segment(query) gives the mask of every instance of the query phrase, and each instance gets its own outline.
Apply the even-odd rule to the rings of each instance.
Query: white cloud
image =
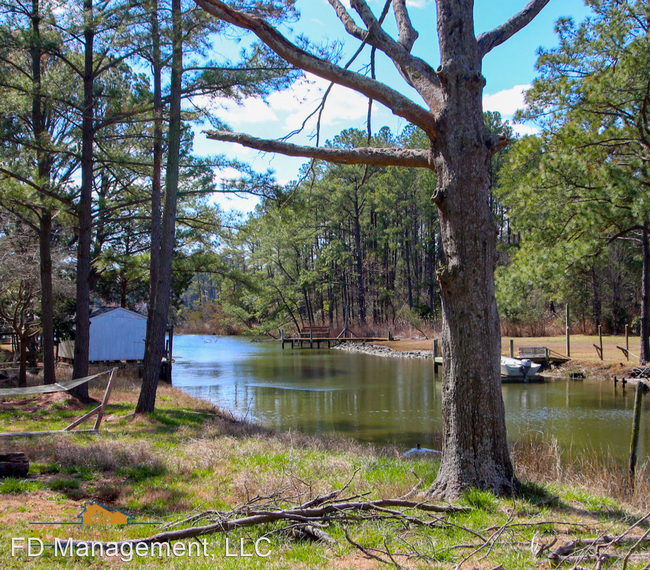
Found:
[[[485,111],[499,112],[503,118],[511,118],[517,110],[525,107],[524,94],[531,86],[529,85],[517,85],[510,89],[504,90],[491,95],[484,95],[483,100],[483,107]]]
[[[217,192],[212,195],[211,200],[211,204],[218,205],[225,213],[241,212],[245,213],[253,211],[256,205],[260,203],[260,198],[256,196],[241,194],[243,195],[231,193]]]
[[[534,125],[522,124],[512,124],[513,131],[518,135],[521,136],[534,135],[539,133],[540,129]]]
[[[309,75],[308,78],[300,81],[287,90],[271,94],[268,98],[271,108],[278,112],[283,111],[289,114],[284,118],[284,128],[291,130],[300,128],[303,122],[318,106],[330,84],[325,80]],[[367,113],[367,99],[358,93],[340,86],[335,85],[328,96],[320,125],[330,125],[363,119]],[[314,128],[318,117],[314,115],[307,124],[307,128]]]
[[[325,80],[309,75],[306,79],[301,79],[288,89],[271,93],[265,102],[261,97],[248,97],[238,104],[225,98],[221,98],[210,100],[206,98],[196,98],[195,103],[213,113],[215,117],[238,130],[248,130],[255,126],[263,127],[267,130],[278,131],[282,129],[290,131],[300,128],[303,122],[318,106],[330,84]],[[350,122],[365,119],[367,112],[367,99],[358,93],[340,86],[335,86],[329,94],[321,120],[321,126],[341,125]],[[306,126],[307,131],[316,127],[317,116],[313,116]]]
[[[244,100],[239,104],[230,100],[219,100],[216,107],[215,111],[219,119],[230,125],[236,125],[260,123],[265,123],[271,121],[277,121],[278,118],[273,109],[260,98],[255,97],[251,97]]]
[[[431,0],[407,0],[406,2],[407,6],[415,8],[423,9],[424,8],[431,3]]]

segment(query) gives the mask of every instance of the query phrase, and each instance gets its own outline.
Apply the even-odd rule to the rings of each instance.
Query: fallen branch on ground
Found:
[[[281,521],[300,522],[308,524],[314,521],[331,521],[344,518],[351,513],[367,513],[372,515],[389,514],[414,522],[418,520],[394,509],[401,508],[412,509],[432,513],[442,513],[465,512],[471,510],[464,507],[444,506],[400,499],[385,499],[374,501],[361,501],[341,502],[330,499],[327,503],[318,505],[315,500],[309,502],[317,506],[280,509],[245,509],[241,508],[236,511],[213,511],[209,514],[216,520],[211,524],[163,532],[147,538],[129,541],[133,543],[143,543],[166,542],[202,536],[210,534],[227,532],[240,528]]]

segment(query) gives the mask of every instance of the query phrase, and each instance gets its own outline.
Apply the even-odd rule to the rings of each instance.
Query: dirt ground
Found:
[[[629,349],[637,357],[631,356],[628,363],[623,353],[617,346],[625,347],[625,336],[603,336],[603,363],[610,364],[621,364],[625,366],[638,364],[638,357],[640,346],[639,336],[629,336]],[[571,335],[570,340],[571,358],[578,361],[592,364],[601,363],[596,350],[593,345],[599,345],[599,336]],[[519,347],[546,347],[562,355],[566,355],[566,340],[564,336],[554,337],[526,337],[514,338],[514,352],[516,358]],[[432,339],[406,340],[379,342],[373,344],[384,345],[398,351],[425,350],[432,350]],[[502,337],[502,354],[507,356],[509,352],[509,342],[512,337]]]

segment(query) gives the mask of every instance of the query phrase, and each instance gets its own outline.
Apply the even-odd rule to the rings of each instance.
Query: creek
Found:
[[[424,447],[436,446],[432,434],[441,431],[441,382],[434,374],[432,359],[389,358],[334,350],[281,349],[277,342],[253,342],[250,338],[231,336],[178,335],[174,340],[173,384],[186,393],[205,399],[238,416],[278,430],[297,429],[307,433],[335,432],[366,442],[396,445],[406,450],[419,443]],[[634,387],[615,387],[612,382],[549,379],[543,384],[503,384],[503,391],[509,440],[533,433],[555,437],[563,448],[586,449],[609,452],[622,462],[628,455],[634,402]],[[642,463],[650,450],[650,398],[645,398],[641,424],[639,459]]]

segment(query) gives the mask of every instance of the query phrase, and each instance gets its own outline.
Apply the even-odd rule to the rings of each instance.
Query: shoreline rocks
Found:
[[[423,359],[432,358],[433,354],[432,351],[421,350],[413,351],[397,351],[385,346],[369,344],[359,344],[350,342],[337,345],[332,347],[332,349],[348,352],[367,354],[375,356],[402,358],[410,358]]]

